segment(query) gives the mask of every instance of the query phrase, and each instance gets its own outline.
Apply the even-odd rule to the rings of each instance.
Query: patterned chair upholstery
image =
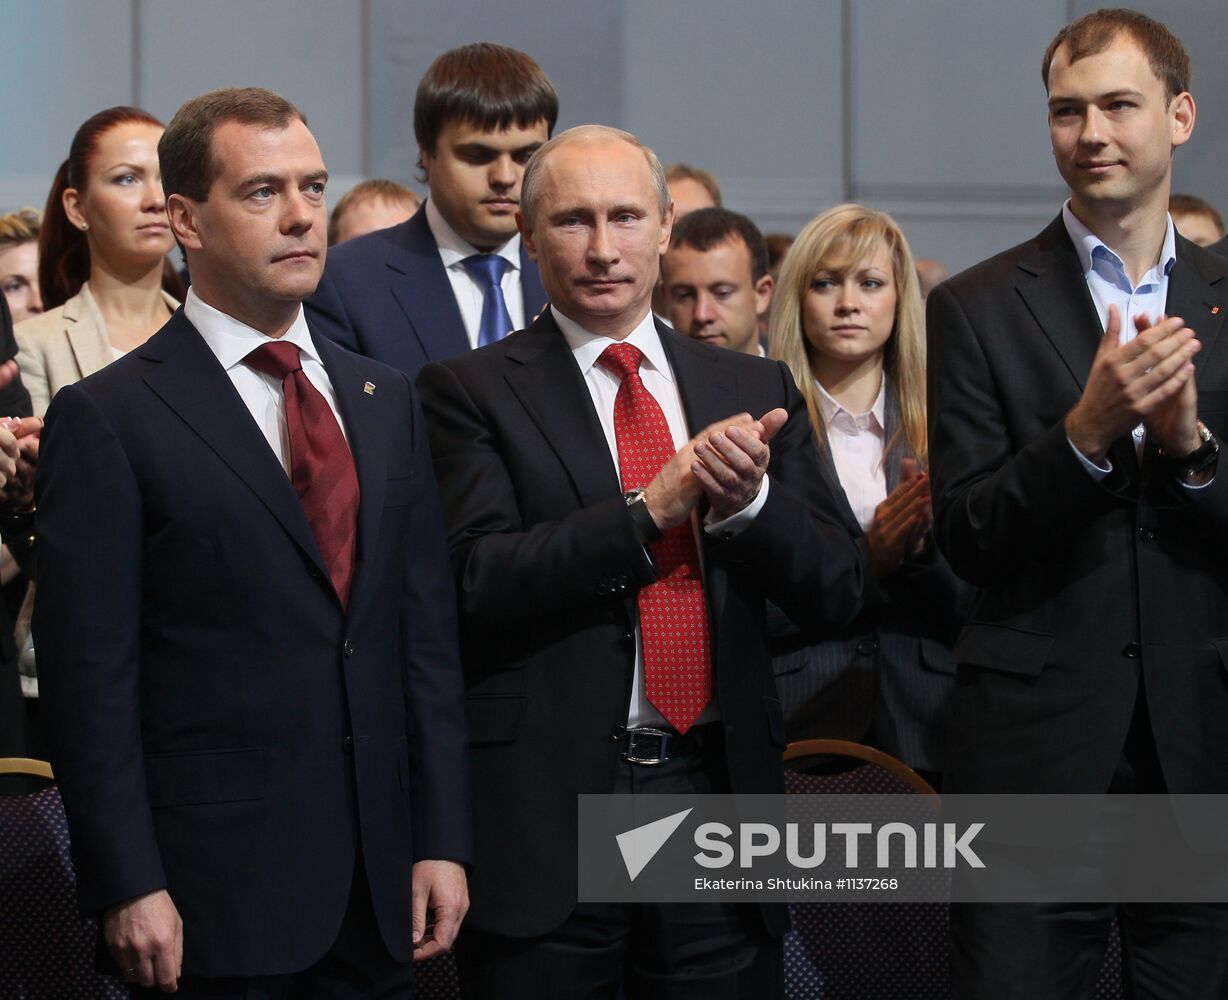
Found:
[[[944,1000],[950,997],[948,912],[945,903],[832,903],[792,904],[790,910],[794,928],[784,940],[786,996],[792,1000]],[[872,748],[842,740],[810,740],[791,745],[785,755],[786,791],[795,794],[934,794],[933,789],[903,762]],[[1115,924],[1093,1000],[1117,1000],[1122,997],[1120,944]]]
[[[120,980],[95,973],[96,924],[79,916],[66,821],[57,786],[52,785],[32,793],[0,796],[0,997],[24,1000],[118,1000],[130,995]],[[0,773],[49,775],[49,769],[36,769],[11,760],[0,761]]]
[[[414,1000],[459,1000],[461,995],[454,954],[446,953],[421,963],[415,969]]]

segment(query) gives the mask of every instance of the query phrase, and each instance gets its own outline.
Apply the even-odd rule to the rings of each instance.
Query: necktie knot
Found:
[[[245,363],[256,370],[272,376],[280,381],[302,368],[299,347],[292,343],[279,340],[263,344],[252,351],[244,359]]]
[[[474,280],[481,284],[484,291],[501,286],[501,282],[509,264],[505,258],[496,254],[477,254],[464,259],[462,265]]]
[[[611,345],[604,350],[598,359],[598,363],[622,380],[628,376],[638,374],[644,355],[636,346],[624,342]]]

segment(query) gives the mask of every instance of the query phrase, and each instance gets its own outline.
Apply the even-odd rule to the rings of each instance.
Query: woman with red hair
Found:
[[[183,293],[183,286],[166,256],[174,244],[165,211],[157,149],[164,126],[146,111],[130,107],[113,107],[92,116],[76,131],[67,160],[60,167],[48,199],[39,240],[39,283],[45,312],[17,325],[18,362],[36,414],[43,415],[58,389],[89,374],[142,344],[169,319]]]

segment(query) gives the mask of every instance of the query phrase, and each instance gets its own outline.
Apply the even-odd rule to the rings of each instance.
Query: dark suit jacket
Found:
[[[812,738],[862,739],[919,769],[941,773],[954,677],[951,649],[967,606],[968,591],[928,540],[924,550],[886,578],[847,628],[841,630],[776,627],[773,645],[773,664],[790,741]],[[840,508],[841,522],[853,537],[865,536],[842,488],[830,450],[825,447],[818,453],[823,469]],[[897,444],[884,456],[888,494],[898,485],[905,449]],[[884,417],[885,439],[889,442],[900,420],[893,395],[887,393]]]
[[[957,572],[980,588],[954,650],[959,673],[953,715],[947,791],[1101,792],[1107,789],[1125,741],[1142,678],[1164,776],[1171,792],[1228,792],[1228,468],[1222,461],[1211,485],[1191,493],[1177,482],[1150,441],[1140,467],[1129,435],[1110,450],[1113,472],[1099,484],[1082,467],[1066,438],[1063,420],[1082,392],[1103,329],[1060,215],[1042,234],[957,276],[932,292],[928,302],[930,447],[938,544]],[[1177,236],[1177,260],[1169,279],[1167,311],[1195,329],[1203,348],[1195,358],[1200,416],[1219,438],[1228,438],[1228,346],[1222,322],[1228,310],[1228,263]]]
[[[428,224],[425,203],[412,218],[396,226],[359,237],[329,249],[324,276],[314,295],[305,302],[313,327],[349,349],[399,369],[413,377],[426,362],[449,358],[471,350],[450,281]],[[546,298],[536,265],[529,260],[522,244],[520,255],[525,317],[528,322],[545,308]]]
[[[348,611],[343,613],[300,502],[285,472],[211,351],[179,310],[161,331],[122,360],[59,392],[49,412],[38,479],[40,582],[34,625],[54,762],[69,820],[82,906],[88,913],[166,886],[184,919],[184,975],[251,976],[302,970],[324,954],[340,928],[360,844],[382,937],[395,957],[410,955],[410,868],[416,859],[469,857],[465,745],[453,593],[427,445],[411,385],[403,375],[316,337],[354,453],[361,492],[357,560]]]
[[[635,647],[636,591],[654,580],[651,564],[637,539],[603,433],[579,368],[549,311],[531,327],[484,349],[424,368],[418,379],[445,510],[463,623],[463,655],[475,794],[478,877],[474,877],[470,926],[510,936],[539,936],[560,925],[576,904],[576,795],[610,791],[618,761],[617,730],[627,719]],[[713,636],[715,692],[725,725],[729,779],[733,792],[782,792],[783,723],[771,671],[764,617],[765,596],[799,619],[846,623],[860,599],[862,564],[819,471],[802,400],[785,365],[697,344],[658,325],[693,433],[743,409],[757,416],[781,405],[791,417],[773,443],[768,500],[752,525],[732,539],[704,538],[705,587]],[[785,924],[783,909],[768,922],[778,932]]]
[[[1210,246],[1207,249],[1224,257],[1228,257],[1228,235],[1225,238]]]

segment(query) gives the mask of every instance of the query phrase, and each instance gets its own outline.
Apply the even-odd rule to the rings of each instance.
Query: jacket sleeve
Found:
[[[624,501],[617,495],[554,520],[525,526],[513,478],[500,451],[497,430],[450,367],[435,362],[421,369],[417,383],[427,421],[435,470],[444,509],[461,614],[467,629],[489,630],[522,626],[528,621],[555,619],[595,602],[621,601],[655,579],[648,555],[638,539]]]
[[[105,413],[75,384],[56,394],[43,435],[37,483],[40,582],[33,620],[42,698],[53,764],[67,814],[83,912],[98,913],[112,905],[164,887],[166,882],[155,837],[146,781],[140,729],[140,628],[142,601],[142,501],[134,471]]]
[[[1061,419],[1033,441],[1012,441],[980,336],[954,292],[946,285],[934,289],[928,300],[928,401],[930,462],[933,485],[936,542],[954,570],[966,580],[985,587],[1016,571],[1021,563],[1059,551],[1071,537],[1115,506],[1131,502],[1122,461],[1115,461],[1113,471],[1099,483],[1083,468],[1069,443]]]

